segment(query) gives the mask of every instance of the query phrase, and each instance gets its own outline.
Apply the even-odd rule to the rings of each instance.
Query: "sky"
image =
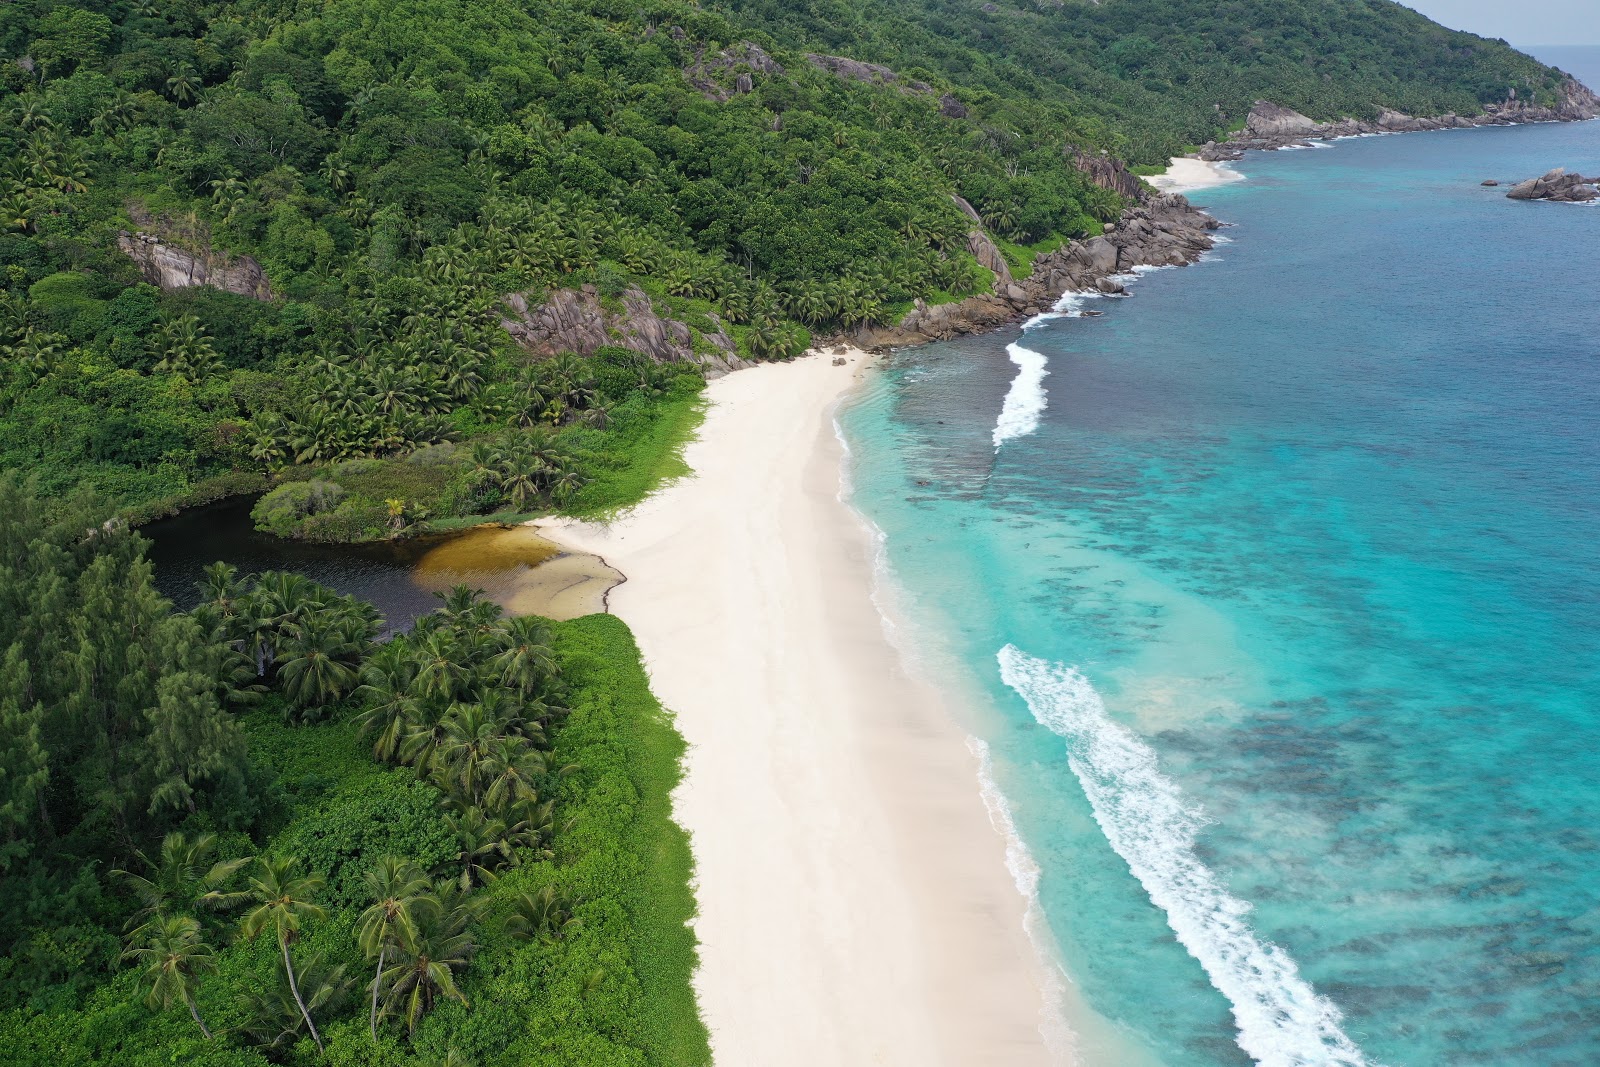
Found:
[[[1518,47],[1541,45],[1600,45],[1600,3],[1595,0],[1520,0],[1512,4],[1503,0],[1400,0],[1407,5],[1451,28],[1469,31],[1489,38],[1501,38]]]

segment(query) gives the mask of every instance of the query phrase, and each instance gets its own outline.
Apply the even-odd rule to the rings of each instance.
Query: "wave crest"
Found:
[[[1108,717],[1100,696],[1080,671],[1037,659],[1008,644],[997,655],[1003,681],[1023,697],[1037,721],[1068,741],[1069,765],[1088,796],[1097,824],[1156,905],[1161,907],[1178,939],[1232,1004],[1239,1046],[1264,1067],[1376,1067],[1341,1029],[1341,1011],[1300,976],[1295,961],[1278,946],[1259,940],[1245,919],[1251,905],[1230,894],[1214,873],[1193,854],[1194,840],[1207,820],[1199,808],[1187,804],[1176,784],[1160,773],[1156,753],[1137,736]]]
[[[1046,358],[1040,353],[1014,342],[1007,346],[1008,355],[1019,369],[1004,400],[1002,409],[993,432],[993,444],[997,451],[1005,441],[1031,433],[1036,429],[1047,404],[1047,393],[1042,381],[1048,374]]]

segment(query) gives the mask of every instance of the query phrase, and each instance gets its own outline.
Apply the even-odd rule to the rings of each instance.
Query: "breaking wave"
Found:
[[[1066,740],[1071,768],[1089,799],[1098,825],[1156,905],[1163,910],[1180,943],[1202,965],[1214,986],[1231,1002],[1239,1046],[1263,1067],[1376,1067],[1342,1030],[1340,1010],[1300,976],[1296,963],[1283,949],[1259,939],[1245,919],[1251,905],[1231,895],[1213,872],[1197,859],[1192,846],[1206,819],[1158,769],[1156,753],[1137,736],[1108,717],[1099,694],[1077,669],[1034,658],[1007,644],[997,655],[1003,681],[1023,697],[1036,720]]]
[[[993,444],[997,451],[1005,441],[1031,433],[1037,428],[1041,416],[1047,405],[1047,394],[1042,381],[1048,374],[1046,358],[1040,353],[1013,341],[1006,349],[1011,360],[1019,369],[1004,400],[1002,409],[993,432]]]

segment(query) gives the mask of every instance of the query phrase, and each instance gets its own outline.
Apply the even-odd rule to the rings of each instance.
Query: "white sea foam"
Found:
[[[1376,1067],[1341,1029],[1341,1011],[1300,976],[1296,962],[1279,947],[1259,940],[1245,919],[1251,905],[1231,895],[1213,872],[1193,852],[1194,839],[1207,820],[1159,770],[1155,752],[1129,730],[1109,719],[1100,697],[1086,678],[1073,668],[1034,658],[1007,644],[997,655],[1003,680],[1025,699],[1036,720],[1067,740],[1069,764],[1090,801],[1098,825],[1156,905],[1163,909],[1180,943],[1201,963],[1214,985],[1232,1004],[1239,1046],[1263,1067]]]
[[[1031,433],[1036,429],[1047,404],[1047,393],[1042,381],[1049,373],[1045,356],[1016,342],[1007,345],[1008,356],[1019,369],[1004,400],[1002,409],[993,432],[993,444],[997,452],[1005,441]]]
[[[1006,866],[1019,893],[1026,902],[1023,925],[1044,967],[1047,985],[1044,991],[1045,1006],[1040,1032],[1059,1061],[1075,1061],[1076,1035],[1067,1024],[1061,1008],[1066,992],[1066,976],[1056,959],[1056,951],[1038,894],[1041,870],[1018,831],[1010,804],[994,779],[992,757],[988,744],[980,738],[969,736],[966,744],[977,759],[980,794],[992,826],[1005,842]]]

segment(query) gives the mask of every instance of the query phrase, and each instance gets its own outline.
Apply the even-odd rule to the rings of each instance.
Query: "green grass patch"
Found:
[[[571,430],[574,443],[591,450],[595,461],[585,465],[591,478],[562,513],[593,520],[608,517],[642,502],[652,491],[692,472],[683,459],[683,449],[694,438],[707,406],[698,392],[676,394],[653,405],[654,411],[632,415],[624,412],[608,432]]]

